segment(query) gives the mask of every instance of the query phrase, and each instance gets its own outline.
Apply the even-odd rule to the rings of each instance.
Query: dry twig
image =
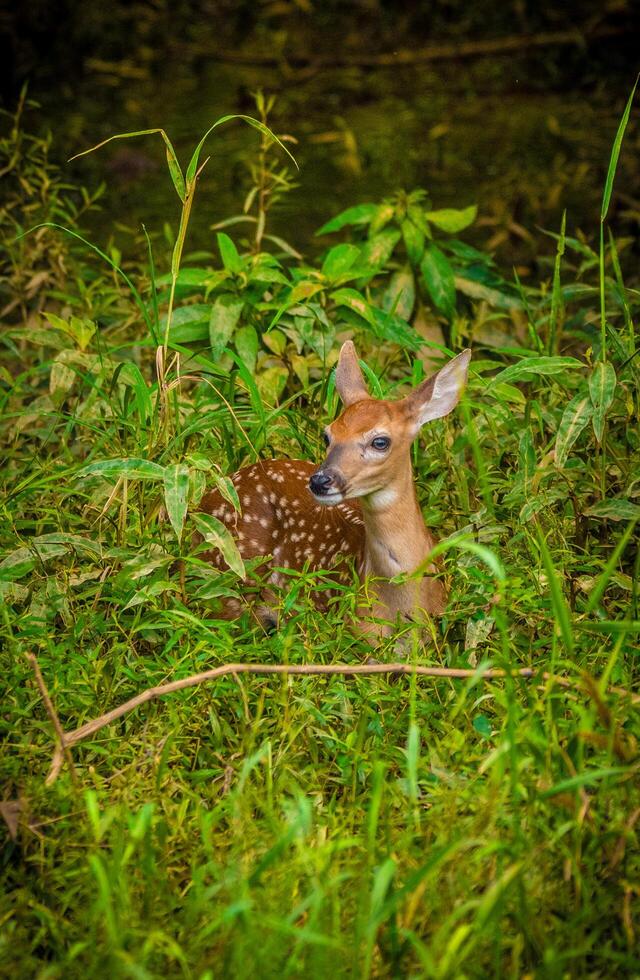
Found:
[[[33,670],[35,678],[47,712],[56,732],[58,743],[57,753],[66,758],[73,783],[77,788],[78,784],[77,775],[73,764],[73,760],[65,734],[43,678],[40,669],[36,656],[33,653],[29,652],[25,655]]]
[[[500,669],[477,670],[460,668],[430,667],[405,663],[345,665],[302,665],[231,663],[178,680],[147,689],[108,712],[86,723],[72,732],[58,732],[60,744],[54,754],[50,770],[46,780],[47,785],[53,783],[59,774],[64,756],[69,761],[69,747],[86,738],[141,705],[154,699],[213,680],[225,675],[251,674],[258,675],[338,676],[351,677],[384,674],[467,679],[491,680],[510,676],[528,679],[538,677],[566,688],[576,687],[576,681],[544,672],[537,672],[532,668],[521,668],[510,672]],[[630,698],[632,703],[640,703],[640,697],[621,688],[610,688],[611,693]]]

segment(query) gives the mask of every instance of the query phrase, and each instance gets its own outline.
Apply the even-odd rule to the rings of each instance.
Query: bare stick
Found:
[[[227,49],[211,55],[214,60],[254,65],[280,65],[285,63],[295,67],[309,67],[314,70],[330,67],[373,67],[388,68],[447,60],[455,60],[509,54],[515,52],[552,46],[576,45],[583,48],[590,41],[616,36],[624,32],[624,28],[613,25],[605,25],[595,30],[573,30],[520,35],[460,43],[433,45],[421,48],[396,50],[387,53],[358,55],[349,57],[342,54],[324,56],[296,55],[247,54]]]
[[[78,781],[76,772],[73,763],[72,755],[64,732],[58,716],[41,673],[38,661],[36,657],[33,653],[27,652],[26,657],[32,667],[37,684],[47,712],[55,730],[58,742],[58,746],[56,752],[62,754],[66,759],[74,786],[78,787]]]
[[[526,667],[509,672],[503,669],[478,670],[459,668],[430,667],[403,663],[347,665],[304,665],[231,663],[175,681],[149,688],[104,714],[71,732],[59,734],[61,744],[54,754],[50,771],[46,780],[47,786],[55,781],[60,771],[63,759],[70,746],[88,737],[139,706],[156,698],[231,674],[321,676],[363,676],[383,674],[408,675],[462,679],[476,678],[480,680],[488,680],[513,676],[529,679],[537,677],[571,689],[577,685],[573,680]],[[640,703],[640,696],[619,688],[610,688],[611,692],[630,699],[632,703]]]

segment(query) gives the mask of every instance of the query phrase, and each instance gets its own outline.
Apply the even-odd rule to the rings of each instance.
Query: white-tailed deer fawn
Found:
[[[342,414],[324,430],[327,456],[319,468],[306,461],[283,460],[263,461],[241,469],[231,477],[243,508],[240,515],[216,491],[206,494],[199,508],[221,519],[235,536],[243,559],[272,555],[270,582],[279,587],[285,578],[276,568],[338,569],[345,559],[353,559],[360,580],[372,579],[373,617],[388,624],[404,619],[419,619],[421,614],[442,615],[447,597],[443,583],[430,575],[401,584],[391,584],[389,578],[418,569],[436,543],[424,523],[415,492],[410,453],[411,445],[425,423],[449,414],[458,402],[465,383],[471,352],[466,349],[400,401],[379,400],[369,396],[352,341],[346,342],[341,350],[336,372],[336,388],[345,407]],[[364,631],[388,632],[389,627],[359,621]],[[224,614],[231,617],[240,614],[239,604],[227,600]],[[223,563],[218,553],[209,553],[208,559],[219,566]],[[262,608],[260,615],[264,622],[276,619]]]

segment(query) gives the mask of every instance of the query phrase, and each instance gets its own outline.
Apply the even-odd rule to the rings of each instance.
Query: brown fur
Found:
[[[307,461],[267,460],[242,469],[231,477],[243,508],[239,515],[216,490],[204,496],[200,509],[216,516],[233,532],[243,559],[271,556],[270,584],[281,587],[286,579],[276,568],[304,569],[333,569],[340,578],[350,575],[344,559],[352,559],[360,580],[372,579],[373,617],[392,622],[443,614],[448,594],[432,563],[414,580],[394,585],[389,579],[421,569],[436,541],[424,524],[415,493],[410,452],[412,443],[424,422],[447,415],[457,403],[466,378],[470,352],[464,352],[403,399],[394,402],[369,398],[353,345],[349,341],[342,347],[335,383],[346,409],[327,429],[328,454],[320,469]],[[224,564],[217,551],[205,556],[219,568]],[[225,614],[238,615],[237,604],[227,603]],[[308,487],[311,476],[327,485],[313,486],[317,496]],[[375,440],[381,438],[391,441],[381,451]],[[363,623],[364,609],[359,624],[369,633],[372,625]],[[376,627],[373,632],[386,634],[389,629]]]

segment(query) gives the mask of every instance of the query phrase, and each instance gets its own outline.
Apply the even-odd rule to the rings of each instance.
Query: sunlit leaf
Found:
[[[205,142],[209,136],[215,129],[229,121],[238,120],[244,121],[249,125],[257,130],[277,144],[290,158],[297,168],[297,163],[292,154],[277,136],[265,125],[252,117],[242,114],[231,114],[218,118],[206,132],[198,143],[189,163],[186,174],[186,182],[190,186],[198,170],[200,154]]]
[[[640,519],[640,505],[634,503],[626,499],[620,498],[615,499],[609,499],[601,501],[586,509],[585,514],[589,516],[616,521],[629,520],[636,520]]]
[[[382,298],[383,309],[387,312],[393,313],[406,321],[410,319],[414,308],[416,291],[414,276],[410,267],[406,267],[393,273]]]
[[[359,266],[363,273],[368,276],[382,268],[390,257],[401,236],[401,232],[394,229],[388,229],[369,239],[362,249]]]
[[[365,203],[348,208],[323,225],[319,230],[314,233],[318,236],[337,231],[346,226],[351,225],[362,225],[367,224],[372,220],[378,209],[378,205],[373,203]]]
[[[234,334],[234,345],[238,354],[250,372],[254,372],[259,345],[259,339],[256,329],[251,325],[245,325],[237,328]]]
[[[593,427],[598,443],[602,441],[606,416],[614,398],[617,382],[615,369],[610,362],[597,361],[589,378],[588,386],[593,410]]]
[[[91,463],[81,468],[76,474],[76,479],[82,479],[97,476],[111,480],[115,478],[123,478],[141,480],[164,480],[164,467],[152,461],[141,458],[130,457],[104,460]]]
[[[190,479],[188,466],[181,464],[174,464],[166,467],[164,473],[164,495],[165,505],[169,519],[178,539],[181,539],[188,503]]]
[[[353,245],[347,243],[343,243],[333,247],[327,254],[322,265],[322,274],[331,282],[335,282],[346,274],[360,258],[360,249]]]
[[[242,579],[246,577],[245,566],[237,546],[236,542],[228,528],[220,521],[211,515],[195,513],[191,515],[193,522],[205,541],[219,551],[230,569]]]
[[[96,145],[71,157],[70,161],[93,152],[105,145],[115,140],[125,139],[154,134],[159,134],[165,143],[168,166],[171,178],[179,198],[184,201],[186,192],[184,178],[172,144],[166,132],[159,127],[145,130],[113,135]]]
[[[427,220],[443,231],[453,234],[457,233],[470,225],[474,222],[477,215],[477,206],[473,205],[463,209],[442,209],[426,212],[426,216]]]
[[[418,265],[423,255],[425,243],[425,233],[414,222],[409,219],[405,219],[401,225],[401,229],[402,235],[409,260],[414,265]]]
[[[580,434],[590,421],[593,413],[593,407],[587,394],[579,393],[567,405],[561,419],[556,436],[555,451],[556,466],[563,467],[571,449]]]
[[[241,315],[244,304],[243,299],[231,294],[223,294],[218,296],[212,306],[209,321],[209,339],[211,347],[211,355],[215,360],[220,356],[232,337]]]
[[[448,260],[437,246],[429,244],[425,249],[420,265],[423,281],[432,300],[437,309],[444,313],[447,317],[452,318],[455,312],[455,288],[454,273]]]
[[[489,384],[489,388],[501,382],[527,381],[540,376],[558,375],[568,370],[576,370],[585,368],[584,363],[572,357],[559,357],[534,356],[524,358],[519,362],[504,369],[492,378]]]

